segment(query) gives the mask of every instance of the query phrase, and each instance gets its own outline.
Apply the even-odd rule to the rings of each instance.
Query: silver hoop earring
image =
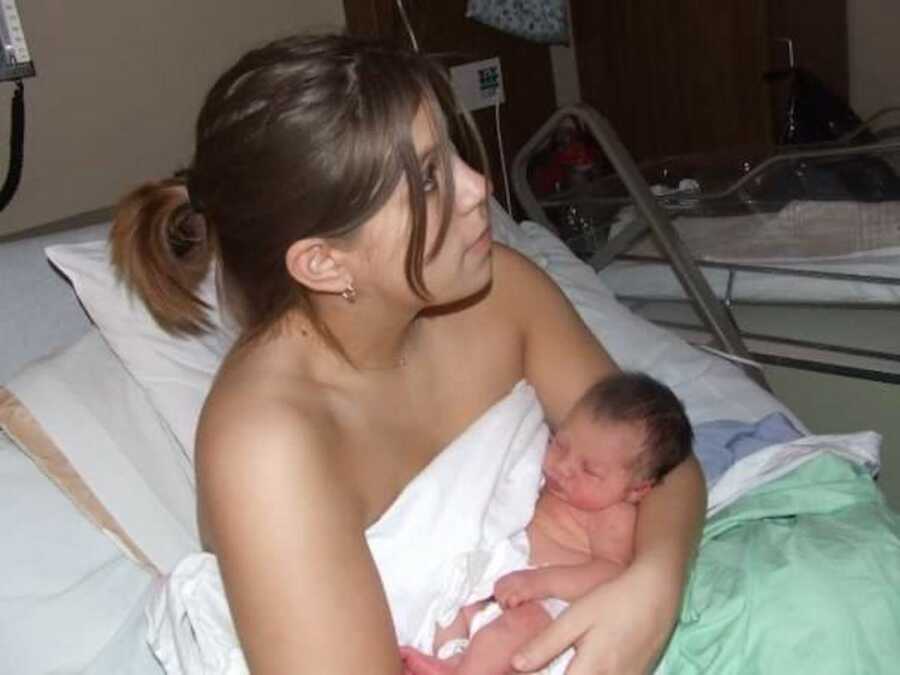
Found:
[[[352,282],[349,282],[346,287],[341,293],[341,295],[344,299],[346,301],[351,304],[355,303],[357,297],[357,293],[354,287]]]

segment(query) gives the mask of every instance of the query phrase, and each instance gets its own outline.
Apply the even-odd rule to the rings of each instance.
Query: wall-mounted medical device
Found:
[[[16,88],[12,98],[9,151],[9,160],[5,179],[0,188],[0,212],[7,207],[17,190],[22,174],[24,159],[25,117],[24,85],[22,79],[36,75],[27,45],[20,17],[14,0],[0,0],[0,82],[13,80]]]
[[[35,69],[27,45],[20,17],[14,0],[0,0],[0,81],[13,80],[18,80],[35,75]]]

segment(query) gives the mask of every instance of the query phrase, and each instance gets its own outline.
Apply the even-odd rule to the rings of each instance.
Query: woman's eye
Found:
[[[438,177],[438,170],[435,164],[429,164],[424,167],[423,174],[423,188],[426,193],[435,191],[438,186],[437,175]]]

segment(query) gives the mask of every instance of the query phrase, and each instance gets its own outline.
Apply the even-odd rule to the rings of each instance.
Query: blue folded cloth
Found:
[[[765,447],[794,440],[803,436],[783,413],[775,412],[754,423],[749,423],[732,420],[716,420],[699,424],[694,427],[695,440],[694,451],[703,469],[707,484],[710,488],[735,463],[744,457]]]

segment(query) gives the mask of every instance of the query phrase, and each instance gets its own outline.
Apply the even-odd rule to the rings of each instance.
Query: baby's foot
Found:
[[[456,663],[457,659],[441,660],[408,647],[401,647],[400,650],[406,671],[412,675],[452,675],[456,670]]]

